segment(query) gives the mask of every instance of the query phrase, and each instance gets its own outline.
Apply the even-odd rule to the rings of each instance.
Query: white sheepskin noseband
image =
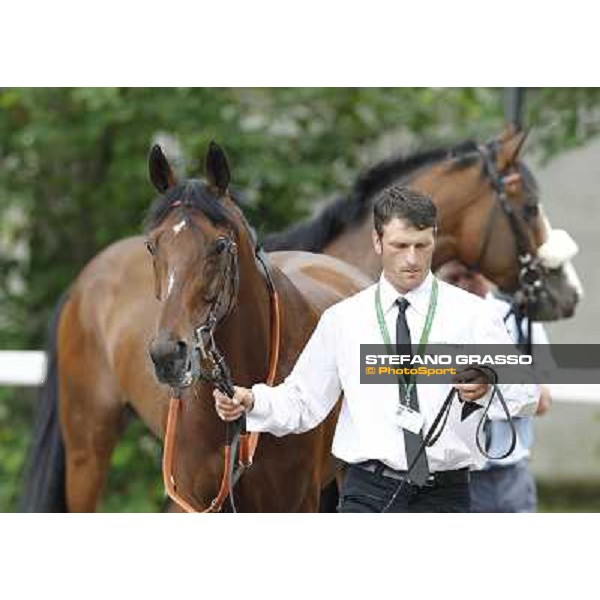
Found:
[[[548,238],[545,243],[540,246],[537,251],[537,255],[542,265],[549,269],[557,269],[570,260],[577,254],[579,249],[577,244],[569,234],[564,230],[551,229],[549,233]]]

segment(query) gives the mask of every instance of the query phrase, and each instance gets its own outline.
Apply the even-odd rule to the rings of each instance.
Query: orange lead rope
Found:
[[[178,494],[174,477],[173,472],[175,449],[174,449],[178,418],[181,408],[181,398],[173,396],[170,400],[164,443],[163,459],[162,463],[164,484],[168,495],[176,504],[186,512],[198,512],[183,498]]]
[[[229,487],[231,462],[230,457],[231,448],[228,444],[224,448],[224,469],[218,494],[213,500],[208,508],[204,510],[197,510],[179,494],[174,477],[175,451],[175,444],[178,420],[182,402],[180,397],[174,396],[170,400],[165,434],[162,466],[164,483],[167,494],[184,512],[219,512],[231,491]],[[266,383],[272,385],[275,381],[279,356],[281,329],[280,305],[277,291],[270,286],[271,308],[271,331],[269,369]],[[240,441],[240,456],[239,463],[244,470],[252,464],[254,455],[259,441],[259,433],[253,432],[242,434]]]

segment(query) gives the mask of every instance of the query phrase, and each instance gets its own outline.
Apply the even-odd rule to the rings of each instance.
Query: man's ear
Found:
[[[382,242],[381,238],[375,228],[372,231],[372,236],[374,248],[377,255],[381,256],[382,254]]]

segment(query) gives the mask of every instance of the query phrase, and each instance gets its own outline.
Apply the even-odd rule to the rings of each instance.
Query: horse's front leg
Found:
[[[61,391],[61,424],[65,447],[66,473],[66,491],[67,507],[70,512],[94,512],[97,508],[108,470],[113,450],[123,429],[124,423],[122,406],[113,398],[108,398],[103,395],[100,381],[93,389],[82,390],[80,381],[77,390],[67,384]]]

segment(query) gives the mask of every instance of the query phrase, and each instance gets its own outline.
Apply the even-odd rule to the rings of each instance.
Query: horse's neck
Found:
[[[410,181],[410,186],[431,196],[438,210],[438,220],[440,227],[445,229],[444,233],[452,233],[462,220],[467,209],[478,197],[477,191],[481,184],[481,179],[472,177],[469,170],[457,173],[448,172],[446,163],[439,163],[420,173]]]
[[[440,163],[419,174],[409,185],[414,188],[431,196],[437,208],[438,233],[433,261],[434,268],[451,259],[457,258],[467,263],[473,261],[473,257],[467,254],[475,249],[471,243],[466,251],[462,242],[467,214],[472,215],[471,210],[482,196],[482,182],[480,177],[474,176],[474,172],[470,169],[458,172],[448,172],[446,163]]]
[[[253,268],[240,266],[240,287],[237,306],[227,319],[218,335],[217,343],[225,355],[236,385],[248,386],[260,382],[264,383],[267,379],[271,354],[276,351],[275,344],[279,346],[279,375],[286,373],[288,368],[306,342],[318,318],[318,313],[305,296],[285,272],[269,260],[269,272],[277,295],[280,320],[280,334],[277,340],[273,334],[274,321],[273,316],[274,307],[266,277],[262,269],[255,263]]]

